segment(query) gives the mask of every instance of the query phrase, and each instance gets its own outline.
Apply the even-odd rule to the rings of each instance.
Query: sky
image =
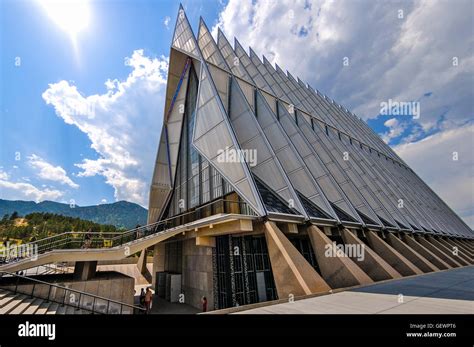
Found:
[[[174,1],[140,0],[69,0],[66,5],[58,0],[2,0],[0,7],[0,198],[16,200],[50,200],[85,206],[124,200],[147,206],[149,188],[162,122],[170,45],[179,3]],[[349,109],[367,122],[472,228],[474,224],[474,105],[474,43],[473,2],[468,0],[390,1],[372,0],[303,0],[299,1],[279,0],[190,0],[182,2],[196,34],[200,15],[216,35],[218,25],[232,43],[234,35],[245,48],[249,47]],[[407,107],[399,111],[400,102]]]

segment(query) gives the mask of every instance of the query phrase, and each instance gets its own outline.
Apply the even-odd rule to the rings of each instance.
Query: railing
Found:
[[[26,259],[30,259],[35,256],[54,250],[75,249],[94,249],[118,247],[136,240],[152,235],[165,232],[170,229],[204,218],[221,213],[231,213],[256,216],[253,211],[245,202],[219,199],[202,206],[198,207],[191,211],[157,222],[126,231],[122,232],[68,232],[56,235],[21,245],[23,251],[17,251],[14,259],[9,258],[6,262],[10,263]]]
[[[73,269],[68,267],[64,267],[52,266],[44,264],[39,266],[35,268],[26,270],[24,271],[26,272],[21,275],[30,276],[36,275],[51,274],[64,274],[73,273]]]
[[[53,302],[75,308],[77,310],[82,310],[90,312],[94,314],[122,314],[145,313],[145,309],[141,307],[121,302],[115,300],[54,284],[9,272],[4,271],[0,272],[2,278],[17,278],[13,283],[6,283],[2,285],[1,289],[8,290],[15,293],[18,293]]]

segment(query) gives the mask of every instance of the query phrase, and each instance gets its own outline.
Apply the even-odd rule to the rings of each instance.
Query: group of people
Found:
[[[141,289],[140,298],[140,306],[145,308],[146,312],[144,313],[148,314],[150,311],[152,307],[152,304],[153,294],[150,288],[148,287],[146,290],[146,292],[144,288]]]

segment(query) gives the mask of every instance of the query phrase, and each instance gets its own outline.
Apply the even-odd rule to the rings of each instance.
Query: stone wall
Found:
[[[185,296],[185,302],[190,305],[199,309],[202,309],[202,305],[201,300],[204,295],[207,299],[208,303],[208,310],[212,310],[214,306],[213,293],[213,277],[212,254],[212,247],[200,246],[196,246],[196,239],[193,238],[183,241],[182,288],[183,293]]]

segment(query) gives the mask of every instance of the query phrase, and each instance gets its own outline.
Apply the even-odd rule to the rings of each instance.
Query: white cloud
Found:
[[[443,200],[461,216],[470,227],[474,228],[474,155],[472,150],[474,146],[474,125],[467,125],[460,128],[447,130],[428,137],[420,141],[396,146],[395,150],[413,169]],[[456,151],[459,160],[453,160]]]
[[[107,202],[107,199],[103,198],[102,200],[101,198],[101,203],[104,204],[108,203]]]
[[[40,189],[29,183],[19,182],[13,182],[9,180],[9,176],[6,172],[0,171],[0,190],[2,199],[10,199],[14,200],[21,199],[29,200],[33,199],[37,202],[45,200],[56,200],[65,194],[61,191],[53,189]]]
[[[31,154],[33,155],[27,157],[29,165],[38,171],[37,176],[42,179],[58,182],[61,184],[70,186],[70,187],[75,189],[79,188],[79,185],[72,181],[67,175],[66,171],[60,166],[55,166],[49,163],[45,160],[35,154]]]
[[[153,58],[145,56],[143,50],[135,50],[131,57],[125,59],[125,64],[133,69],[125,80],[107,80],[105,84],[107,89],[106,93],[86,96],[82,95],[75,86],[64,80],[50,85],[42,95],[47,104],[53,105],[57,115],[67,123],[75,126],[89,137],[92,147],[99,155],[98,159],[86,159],[75,165],[83,170],[76,176],[87,177],[101,174],[114,189],[114,195],[117,200],[127,200],[146,206],[150,182],[158,144],[163,112],[168,61],[167,57]]]
[[[387,143],[390,143],[391,140],[401,136],[406,129],[406,123],[402,122],[395,118],[391,118],[384,122],[384,124],[389,130],[381,135],[382,139]]]
[[[164,23],[165,26],[168,30],[169,28],[169,26],[171,19],[169,16],[166,16],[163,23]]]
[[[474,67],[472,24],[473,1],[459,0],[454,6],[451,2],[440,0],[392,2],[386,1],[371,1],[281,0],[277,1],[259,0],[230,0],[222,12],[218,24],[231,41],[235,35],[245,47],[252,46],[259,55],[265,55],[271,62],[275,62],[352,110],[364,119],[378,115],[380,102],[389,99],[405,101],[421,100],[421,118],[417,120],[425,129],[453,127],[465,123],[473,114],[472,101],[474,97],[472,78]],[[349,57],[349,66],[343,67],[343,57]],[[459,65],[453,67],[453,57],[458,57]],[[403,10],[404,18],[398,19],[399,9]],[[432,92],[431,97],[421,98],[426,92]],[[438,122],[441,114],[445,114],[443,122]]]

